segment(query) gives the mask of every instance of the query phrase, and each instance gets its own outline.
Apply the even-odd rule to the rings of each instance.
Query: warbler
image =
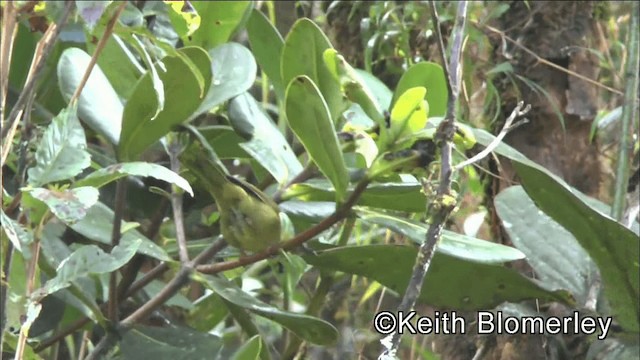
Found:
[[[279,242],[281,233],[281,225],[278,205],[268,196],[254,186],[244,181],[228,175],[207,144],[202,144],[203,139],[200,134],[199,141],[195,141],[184,150],[180,157],[180,161],[214,199],[217,205],[220,216],[221,233],[228,244],[239,249],[243,252],[260,252]]]

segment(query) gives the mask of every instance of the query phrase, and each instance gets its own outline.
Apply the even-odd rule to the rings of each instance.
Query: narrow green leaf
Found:
[[[284,185],[303,170],[301,165],[287,141],[274,123],[262,110],[254,98],[248,92],[234,98],[229,105],[229,119],[234,128],[242,127],[239,133],[247,136],[250,140],[239,145],[275,178],[278,183]]]
[[[193,278],[206,286],[228,301],[248,311],[276,322],[288,329],[300,337],[312,343],[319,345],[329,345],[334,344],[338,336],[337,330],[330,324],[320,319],[306,315],[282,311],[267,304],[244,292],[228,280],[218,277],[196,274]]]
[[[247,23],[246,27],[251,49],[256,60],[272,84],[278,98],[283,101],[284,97],[285,84],[283,82],[280,64],[281,55],[284,44],[284,40],[278,31],[262,12],[256,9],[253,9]]]
[[[83,89],[78,100],[77,114],[86,124],[113,144],[117,144],[120,137],[122,122],[123,105],[116,92],[97,63],[92,70],[88,80]],[[77,48],[69,48],[64,51],[60,57],[57,68],[60,90],[64,99],[69,101],[79,84],[92,57],[82,50]]]
[[[178,56],[168,56],[163,59],[166,71],[160,74],[166,96],[165,107],[154,117],[157,106],[157,99],[153,94],[151,76],[149,72],[142,77],[138,83],[125,107],[123,117],[123,127],[118,149],[119,155],[123,160],[133,160],[143,151],[168,133],[174,125],[179,124],[187,120],[200,104],[202,91],[198,81],[198,75],[194,72],[195,68]],[[199,71],[200,75],[209,74],[208,56],[203,50],[189,49],[189,55]],[[205,87],[208,91],[208,78],[207,83]]]
[[[62,110],[58,116],[56,116],[46,130],[35,154],[36,162],[35,166],[28,170],[29,180],[29,184],[33,186],[37,186],[53,182],[69,179],[77,175],[84,169],[90,165],[90,156],[86,149],[86,141],[84,131],[77,117],[75,108],[68,108]]]
[[[434,256],[425,280],[419,300],[432,306],[461,310],[474,310],[492,308],[505,301],[516,302],[529,299],[536,299],[540,301],[558,301],[573,305],[573,300],[568,293],[561,291],[552,292],[544,289],[514,270],[493,264],[484,264],[462,260],[438,251]],[[341,247],[319,252],[315,255],[303,255],[306,262],[321,269],[360,275],[379,282],[388,288],[398,293],[403,293],[406,289],[417,254],[417,248],[410,246],[386,245]],[[380,266],[380,264],[395,264],[392,266]],[[447,289],[441,291],[436,289]]]
[[[525,190],[540,209],[574,235],[580,244],[589,254],[598,267],[603,281],[605,294],[618,321],[627,330],[636,333],[640,332],[640,254],[640,245],[638,237],[630,230],[609,217],[595,210],[584,202],[562,181],[535,166],[529,166],[516,162],[515,167]]]
[[[89,239],[105,244],[111,244],[111,234],[113,225],[114,215],[113,211],[100,201],[88,210],[86,216],[81,220],[69,226],[75,231]],[[171,259],[163,249],[147,238],[134,228],[123,233],[120,243],[125,245],[140,241],[142,242],[138,249],[140,253],[162,261],[170,261]],[[126,223],[123,223],[121,228],[126,229]]]
[[[228,100],[245,92],[253,85],[256,77],[257,66],[252,53],[245,47],[237,43],[227,43],[210,50],[211,64],[213,76],[212,83],[203,101],[189,118],[191,120],[201,114],[209,111]]]
[[[491,242],[460,234],[451,231],[443,230],[442,239],[437,248],[437,251],[461,259],[475,262],[491,264],[496,264],[523,259],[526,255],[517,249],[500,244]],[[398,217],[374,211],[363,209],[358,209],[357,212],[359,216],[363,221],[389,228],[395,232],[405,235],[418,244],[425,242],[428,225],[405,218]]]
[[[152,177],[177,186],[193,196],[193,191],[189,183],[184,178],[167,168],[157,164],[145,162],[128,162],[111,165],[93,172],[86,177],[74,183],[73,186],[75,188],[83,186],[92,186],[98,188],[126,176],[131,176]]]
[[[138,325],[128,332],[122,339],[120,343],[120,352],[123,359],[155,359],[192,360],[206,360],[217,359],[220,352],[223,346],[223,341],[219,337],[206,333],[195,331],[186,327],[155,327]]]
[[[388,183],[374,183],[369,185],[358,201],[358,205],[367,206],[391,210],[413,212],[424,212],[426,208],[426,198],[422,191],[422,186],[416,180],[415,182],[399,183],[400,182]],[[330,201],[335,200],[335,190],[331,188],[331,184],[325,181],[309,181],[307,182],[293,185],[288,188],[283,195],[283,199],[287,199],[296,198],[300,200],[311,201]],[[350,186],[349,191],[354,190]]]
[[[281,71],[284,85],[288,86],[294,78],[305,75],[316,84],[326,102],[332,121],[336,122],[341,114],[348,106],[340,90],[340,85],[323,63],[323,52],[332,46],[328,39],[317,25],[311,20],[304,18],[296,21],[287,36],[282,50]]]
[[[544,213],[540,212],[521,186],[512,186],[502,191],[494,200],[497,212],[504,228],[509,235],[510,241],[527,255],[527,260],[545,286],[552,289],[559,288],[570,290],[579,303],[584,304],[589,290],[589,280],[596,269],[595,265],[589,256],[576,240],[574,236]]]
[[[198,46],[208,50],[213,48],[228,41],[235,32],[242,24],[246,19],[247,12],[252,4],[248,1],[194,1],[191,4],[200,16],[201,20],[199,28],[192,34],[191,39],[187,41],[187,45]]]
[[[33,197],[45,203],[57,218],[68,224],[74,223],[85,217],[88,210],[98,201],[99,194],[98,189],[88,186],[64,190],[51,190],[43,188],[38,188],[30,189],[29,191]]]
[[[349,180],[344,160],[326,103],[312,79],[304,75],[296,78],[289,84],[286,93],[285,107],[288,120],[291,128],[298,137],[312,159],[325,176],[330,179],[335,188],[336,197],[339,202],[344,200]]]
[[[429,112],[431,116],[445,116],[446,110],[448,95],[444,73],[441,66],[439,64],[428,62],[422,62],[413,65],[404,73],[399,81],[394,94],[391,106],[395,106],[396,102],[405,91],[414,87],[423,87],[427,89],[425,97],[429,105]]]
[[[260,337],[261,336],[257,335],[252,337],[239,348],[233,355],[232,360],[256,360],[260,359],[260,354],[262,347],[262,342]]]
[[[0,209],[0,219],[2,230],[17,251],[23,254],[26,259],[30,259],[30,253],[29,246],[33,240],[33,234],[22,227],[20,223],[12,219],[4,213],[4,211]]]

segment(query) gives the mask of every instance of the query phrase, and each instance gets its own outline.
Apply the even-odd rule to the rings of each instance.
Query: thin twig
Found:
[[[79,97],[95,65],[100,54],[105,46],[107,41],[112,33],[118,18],[119,18],[127,3],[127,1],[122,1],[120,5],[115,12],[109,21],[103,34],[95,48],[94,52],[79,84],[74,93],[70,99],[69,103],[71,104],[75,102]]]
[[[189,258],[188,253],[184,223],[183,202],[183,191],[176,186],[172,186],[171,203],[173,212],[177,243],[179,252],[180,263],[185,264],[189,262]],[[168,148],[170,160],[170,166],[172,171],[177,174],[180,172],[180,163],[178,156],[182,149],[181,145],[177,136],[172,136]]]
[[[458,2],[457,14],[452,34],[452,43],[450,60],[448,68],[449,73],[445,74],[450,84],[448,97],[447,110],[444,120],[440,124],[436,133],[436,141],[441,145],[441,163],[439,185],[436,192],[436,199],[430,206],[428,212],[431,218],[431,223],[427,231],[425,240],[420,246],[413,269],[412,274],[401,302],[396,313],[408,313],[414,306],[422,290],[422,286],[441,235],[444,225],[455,205],[451,203],[451,186],[452,166],[451,162],[452,148],[452,141],[455,130],[455,121],[457,100],[459,96],[462,70],[461,57],[467,10],[467,1]],[[400,343],[401,335],[397,330],[380,341],[385,348],[378,359],[395,359]],[[434,27],[439,28],[435,6],[435,1],[430,1]],[[444,55],[443,41],[439,39],[440,52]]]
[[[0,122],[4,128],[4,118],[6,101],[8,92],[9,74],[11,63],[12,52],[18,23],[16,20],[18,11],[13,1],[9,1],[3,9],[2,24],[2,34],[0,34],[0,117]]]
[[[126,201],[127,179],[123,178],[118,180],[116,184],[116,190],[114,212],[114,219],[111,237],[111,244],[113,248],[120,244],[121,235],[121,224],[124,213]],[[108,309],[107,313],[109,318],[114,324],[119,320],[118,309],[117,272],[112,272],[110,275],[109,290]]]
[[[501,143],[503,139],[506,135],[513,127],[512,125],[514,120],[519,117],[524,116],[531,108],[529,103],[523,110],[524,102],[520,101],[505,122],[499,134],[483,150],[474,156],[468,159],[463,162],[456,165],[453,169],[454,172],[458,171],[468,165],[473,164],[479,161],[488,155]]]
[[[48,29],[38,43],[36,49],[31,67],[24,87],[10,113],[0,132],[2,143],[2,152],[0,162],[0,167],[3,167],[11,146],[13,135],[16,129],[17,121],[23,111],[24,106],[35,86],[40,76],[42,75],[45,63],[62,29],[66,23],[73,8],[74,2],[69,0],[66,4],[59,22],[50,24]]]

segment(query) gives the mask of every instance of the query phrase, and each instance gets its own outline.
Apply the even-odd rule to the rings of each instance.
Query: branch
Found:
[[[179,257],[181,264],[187,264],[189,261],[184,223],[183,204],[183,191],[176,186],[172,185],[171,199],[171,203],[174,217],[175,230],[179,253]],[[178,156],[182,148],[177,136],[171,136],[170,142],[168,148],[171,170],[178,175],[180,171],[180,163]]]
[[[335,224],[346,217],[349,212],[369,183],[368,178],[359,183],[344,204],[328,217],[316,225],[299,234],[287,241],[271,246],[262,252],[247,256],[241,257],[236,260],[229,261],[208,265],[201,265],[196,268],[198,272],[209,274],[213,274],[251,264],[276,255],[282,250],[291,250],[301,245]]]
[[[460,90],[461,77],[462,71],[460,63],[467,9],[467,2],[463,1],[458,4],[457,16],[452,34],[453,41],[448,71],[445,75],[449,82],[447,112],[436,133],[436,141],[441,144],[441,158],[440,181],[436,195],[436,199],[429,207],[428,212],[432,221],[427,231],[425,242],[420,246],[409,282],[402,300],[398,308],[398,314],[410,311],[414,306],[421,292],[423,283],[446,221],[455,206],[455,202],[452,202],[451,185],[452,166],[451,162],[452,148],[452,141],[455,130],[455,110]],[[401,339],[401,335],[397,331],[380,341],[385,348],[378,359],[395,359]],[[439,30],[439,24],[435,7],[435,1],[430,2],[434,26]],[[438,42],[443,60],[444,54],[443,42],[441,36]]]
[[[523,116],[529,112],[531,108],[529,103],[523,110],[524,102],[520,101],[509,116],[496,138],[479,153],[463,162],[454,166],[453,171],[455,172],[460,170],[466,166],[475,163],[479,161],[488,155],[498,146],[509,131],[518,126],[521,122],[513,124],[513,121],[518,117]]]

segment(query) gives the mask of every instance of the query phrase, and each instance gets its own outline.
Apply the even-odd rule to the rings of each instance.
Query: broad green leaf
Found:
[[[278,31],[262,12],[256,9],[253,9],[247,23],[246,27],[249,41],[253,54],[261,69],[267,76],[269,80],[273,85],[276,95],[280,100],[284,100],[284,95],[285,85],[283,82],[280,62],[284,41],[282,37]]]
[[[35,166],[28,170],[29,180],[29,184],[33,186],[38,186],[53,182],[69,179],[77,175],[84,169],[90,165],[90,156],[86,149],[86,141],[84,131],[76,115],[76,107],[71,107],[61,111],[59,115],[54,118],[45,131],[42,139],[39,144],[35,154],[36,162]]]
[[[97,64],[103,72],[117,94],[124,99],[128,99],[137,81],[142,75],[144,71],[131,51],[126,46],[121,38],[117,35],[113,34],[107,41],[97,61]],[[89,52],[94,53],[96,45],[92,41],[87,41],[87,45]],[[122,111],[122,105],[120,105],[120,114]]]
[[[460,234],[447,230],[443,230],[441,242],[438,244],[437,251],[461,259],[475,262],[491,264],[497,264],[522,259],[526,256],[517,249],[500,244],[491,242]],[[425,240],[427,231],[429,225],[417,222],[406,218],[402,218],[374,211],[362,209],[358,209],[357,212],[360,218],[366,222],[379,225],[390,229],[398,233],[405,235],[418,244],[422,244]]]
[[[640,254],[640,245],[638,236],[621,224],[594,209],[584,202],[562,181],[542,170],[537,166],[529,166],[516,162],[514,166],[521,179],[523,188],[536,204],[536,206],[574,235],[579,243],[589,254],[600,270],[605,295],[609,301],[613,314],[625,330],[636,333],[640,332]]]
[[[412,212],[424,212],[426,208],[426,198],[422,191],[422,186],[417,182],[408,182],[406,183],[374,183],[369,185],[358,201],[359,205],[392,210]],[[304,183],[295,184],[289,187],[283,195],[283,199],[289,199],[296,198],[300,200],[311,201],[330,201],[335,200],[335,191],[331,187],[329,183],[320,181],[309,181]],[[347,191],[352,191],[353,187],[349,187]]]
[[[185,122],[200,104],[202,99],[201,94],[208,89],[210,78],[206,75],[210,74],[209,57],[202,49],[189,48],[179,50],[188,53],[190,59],[197,67],[199,74],[194,73],[195,68],[179,56],[167,56],[163,60],[166,70],[160,74],[166,97],[164,109],[153,118],[158,101],[154,93],[150,73],[145,74],[139,81],[124,109],[123,120],[123,127],[118,149],[119,155],[123,160],[133,160],[142,152],[169,132],[173,126]],[[203,90],[199,83],[198,78],[207,79]]]
[[[251,52],[245,47],[237,43],[227,43],[210,50],[209,54],[211,58],[212,73],[213,78],[212,83],[203,101],[189,118],[191,120],[201,114],[209,111],[228,100],[247,91],[254,83],[256,76],[257,66],[254,58]]]
[[[201,19],[199,28],[191,34],[191,39],[186,42],[187,45],[198,46],[208,50],[213,48],[228,41],[234,33],[242,24],[246,19],[247,12],[252,5],[250,1],[195,1],[190,3],[197,12]]]
[[[425,97],[429,105],[429,112],[431,116],[444,116],[446,112],[448,94],[445,77],[442,68],[439,64],[428,62],[422,62],[413,65],[402,75],[395,90],[391,106],[395,106],[401,95],[407,90],[414,87],[423,87],[427,90]]]
[[[319,169],[333,183],[336,193],[336,199],[340,202],[344,200],[349,180],[344,160],[326,103],[312,79],[306,76],[301,76],[294,79],[289,85],[286,92],[285,108],[290,127],[298,137],[312,159]]]
[[[340,86],[323,62],[323,54],[325,50],[332,47],[331,43],[319,27],[309,19],[304,18],[296,21],[287,36],[282,50],[281,69],[283,84],[287,87],[297,77],[305,75],[316,84],[326,102],[330,115],[330,119],[336,123],[340,115],[348,106],[340,90]]]
[[[260,359],[260,354],[262,347],[262,342],[260,337],[261,336],[257,335],[252,337],[237,351],[233,354],[232,360],[256,360]]]
[[[248,294],[240,289],[228,280],[218,277],[196,274],[194,278],[226,300],[254,314],[264,317],[280,324],[305,340],[318,345],[329,345],[334,344],[338,336],[337,330],[330,324],[320,319],[311,316],[283,311],[269,305]]]
[[[102,203],[99,202],[89,209],[85,217],[76,223],[70,226],[73,230],[90,239],[105,244],[111,244],[111,235],[113,224],[114,214],[112,210]],[[134,229],[124,232],[119,243],[125,245],[140,241],[142,242],[138,249],[140,253],[162,261],[170,261],[170,258],[163,249]],[[121,228],[126,229],[126,223],[123,223]]]
[[[462,310],[474,310],[492,308],[505,301],[515,302],[531,299],[536,299],[541,302],[558,301],[571,305],[575,304],[570,295],[562,291],[547,291],[516,271],[496,264],[484,264],[462,260],[436,251],[426,276],[419,300],[432,306]],[[302,256],[307,263],[324,270],[339,271],[362,276],[378,282],[401,295],[406,289],[417,254],[417,249],[411,246],[389,245],[371,245],[343,247],[319,252],[314,255]],[[380,264],[393,264],[393,266],[380,266]]]
[[[80,278],[93,274],[109,273],[117,270],[126,264],[138,252],[138,248],[142,243],[141,239],[127,244],[122,244],[114,247],[111,253],[106,253],[99,247],[95,245],[84,245],[75,250],[71,255],[61,262],[57,269],[55,277],[45,283],[43,287],[34,292],[32,298],[38,299],[70,286],[72,282]]]
[[[411,141],[405,145],[403,138],[410,138],[411,136],[424,128],[427,122],[427,118],[429,111],[429,104],[423,99],[427,90],[423,87],[415,87],[406,90],[398,99],[394,104],[390,116],[390,124],[388,128],[382,127],[380,135],[380,147],[383,149],[393,149],[411,146]]]
[[[234,98],[229,105],[229,118],[232,125],[239,133],[248,137],[248,141],[241,143],[240,146],[267,170],[279,184],[285,184],[302,171],[302,166],[288,143],[280,131],[270,118],[265,114],[252,96],[248,92]]]
[[[184,178],[167,168],[157,164],[145,162],[129,162],[111,165],[93,172],[86,177],[74,183],[73,186],[75,188],[83,186],[92,186],[98,188],[123,177],[130,176],[152,177],[177,186],[193,196],[193,191],[189,183]]]
[[[98,189],[88,186],[64,190],[59,190],[40,188],[36,188],[28,190],[33,197],[45,203],[56,217],[66,223],[70,224],[78,221],[85,217],[88,210],[98,201],[99,194]]]
[[[109,81],[97,63],[92,70],[91,74],[78,99],[78,115],[86,124],[113,144],[117,144],[120,137],[122,122],[123,105]],[[79,85],[92,57],[82,50],[77,48],[69,48],[63,52],[58,63],[57,72],[61,94],[68,102]]]
[[[389,88],[380,80],[376,77],[370,73],[364,70],[359,69],[355,69],[355,71],[360,78],[366,85],[382,109],[390,109],[391,102],[393,94]]]
[[[596,268],[594,263],[572,234],[539,210],[525,192],[521,186],[513,186],[502,191],[494,200],[497,212],[504,228],[509,235],[510,241],[527,255],[527,260],[545,286],[553,289],[560,288],[570,290],[580,305],[585,302],[589,288],[590,279],[594,274]]]
[[[155,359],[192,360],[206,360],[217,359],[220,352],[223,346],[223,341],[219,337],[206,333],[195,331],[186,327],[156,327],[137,325],[123,336],[120,345],[120,359]]]
[[[280,210],[291,216],[302,217],[309,218],[313,220],[319,221],[331,215],[335,210],[335,203],[327,201],[325,202],[308,201],[291,200],[280,203],[279,206]]]

